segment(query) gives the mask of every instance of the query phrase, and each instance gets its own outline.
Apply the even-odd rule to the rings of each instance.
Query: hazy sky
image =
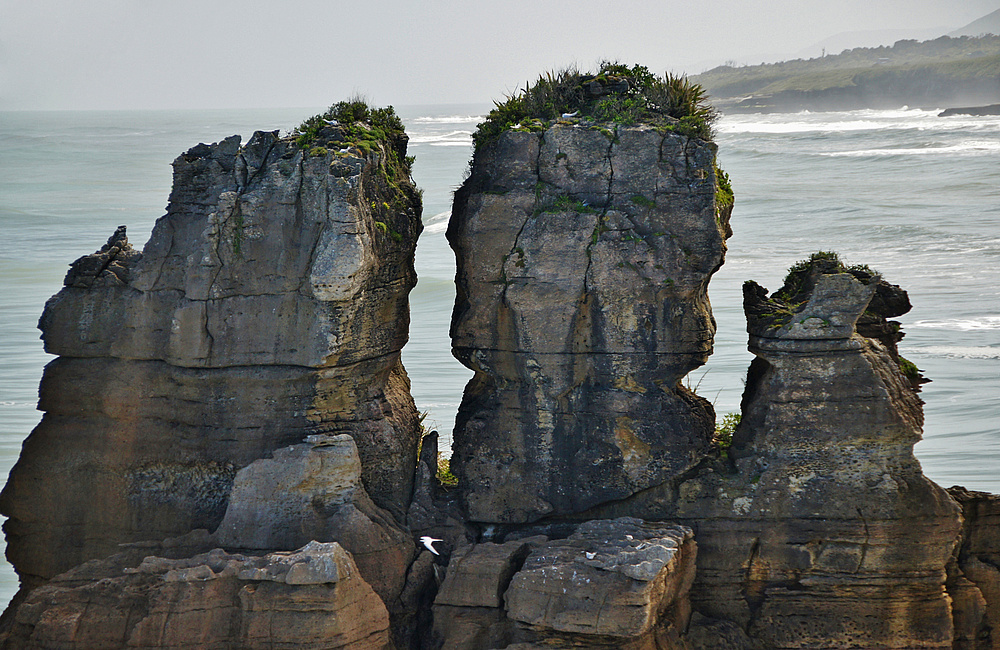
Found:
[[[275,2],[220,0],[0,0],[0,109],[54,109],[304,107],[325,106],[358,92],[379,104],[410,104],[483,102],[500,97],[546,70],[575,63],[584,69],[605,58],[645,64],[654,70],[695,73],[728,60],[747,64],[797,56],[802,49],[841,32],[890,29],[951,31],[999,8],[1000,0],[579,0],[573,2],[450,0],[372,0],[357,2],[294,0]]]

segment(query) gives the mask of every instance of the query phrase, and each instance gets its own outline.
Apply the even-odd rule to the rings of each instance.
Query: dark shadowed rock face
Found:
[[[470,177],[457,193],[448,236],[457,258],[457,298],[452,324],[453,353],[476,373],[467,387],[457,420],[452,467],[460,479],[470,520],[484,522],[530,522],[549,515],[576,513],[664,482],[691,467],[708,447],[715,419],[710,405],[681,387],[678,381],[710,355],[715,327],[707,295],[708,279],[723,262],[727,218],[715,208],[714,144],[649,128],[580,123],[555,125],[542,132],[508,132],[476,152]]]
[[[417,418],[398,353],[407,339],[409,289],[414,285],[413,251],[420,228],[420,200],[412,183],[388,166],[385,142],[359,155],[302,150],[293,139],[259,131],[244,146],[237,135],[213,145],[199,145],[174,160],[174,183],[166,216],[158,221],[142,254],[131,249],[121,228],[101,251],[73,263],[64,288],[48,302],[40,323],[47,351],[58,356],[46,369],[39,394],[44,418],[28,439],[0,502],[7,520],[8,557],[27,584],[52,577],[87,559],[108,555],[122,542],[162,538],[220,524],[233,480],[239,469],[312,433],[349,434],[356,440],[363,467],[363,484],[374,502],[401,520],[408,506],[418,438]],[[335,139],[334,128],[320,136]]]

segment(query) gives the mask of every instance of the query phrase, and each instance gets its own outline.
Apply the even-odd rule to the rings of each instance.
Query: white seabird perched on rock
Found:
[[[433,543],[443,541],[443,540],[430,537],[431,536],[420,536],[420,541],[424,546],[426,548],[436,555],[440,555],[440,553],[433,547]]]

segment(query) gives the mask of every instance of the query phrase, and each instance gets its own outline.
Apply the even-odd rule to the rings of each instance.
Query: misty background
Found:
[[[42,110],[321,107],[360,92],[376,104],[406,105],[487,102],[515,91],[543,71],[574,64],[587,69],[603,59],[640,63],[657,72],[697,74],[722,63],[753,64],[839,53],[844,48],[890,44],[901,38],[924,40],[945,35],[999,8],[997,0],[659,0],[578,0],[574,2],[449,0],[347,2],[307,0],[268,3],[227,0],[175,0],[166,4],[129,0],[0,0],[0,110]]]

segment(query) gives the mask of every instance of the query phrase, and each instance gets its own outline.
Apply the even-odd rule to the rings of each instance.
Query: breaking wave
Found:
[[[424,221],[424,231],[430,233],[444,233],[447,229],[449,220],[451,215],[451,211],[446,211],[437,214]]]

